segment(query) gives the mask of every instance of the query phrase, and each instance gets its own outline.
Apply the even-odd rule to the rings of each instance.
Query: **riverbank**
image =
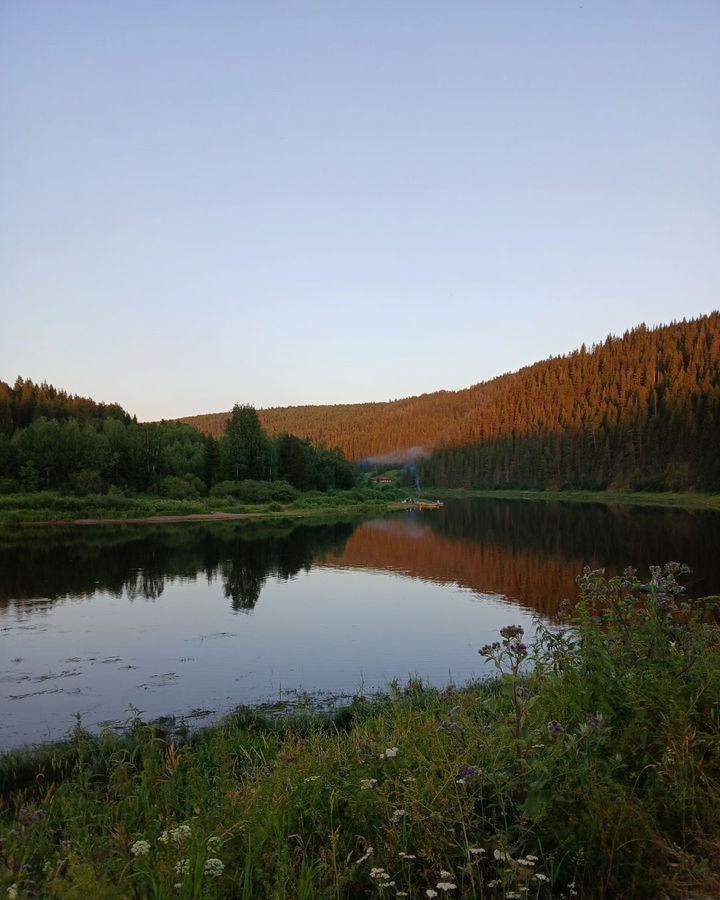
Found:
[[[528,649],[512,627],[481,652],[499,679],[437,692],[413,683],[385,697],[358,701],[334,716],[275,721],[244,711],[197,735],[168,734],[135,722],[128,735],[93,737],[79,730],[67,743],[0,757],[0,888],[17,897],[171,898],[280,898],[352,900],[372,896],[494,898],[710,898],[720,894],[720,716],[720,620],[713,604],[682,612],[681,629],[665,601],[675,595],[675,574],[669,569],[660,578],[661,593],[644,596],[638,583],[587,576],[574,621],[576,640],[541,629],[538,644]]]
[[[107,525],[176,524],[196,522],[314,518],[319,516],[376,513],[416,507],[403,502],[408,493],[408,487],[387,486],[381,489],[366,487],[327,493],[314,492],[302,493],[290,502],[243,503],[231,498],[205,498],[182,500],[146,495],[109,494],[80,497],[50,491],[0,496],[0,525],[35,526],[64,525],[90,526]],[[427,487],[423,490],[429,499],[422,501],[423,507],[432,508],[436,500],[477,498],[486,499],[671,507],[693,510],[720,510],[720,495],[689,493],[636,493],[628,492],[471,490]]]
[[[701,509],[720,510],[720,494],[657,492],[570,491],[487,490],[456,488],[440,488],[428,487],[424,490],[431,496],[442,499],[457,499],[472,498],[581,503],[601,503],[609,505],[657,506],[689,509]]]
[[[100,525],[175,524],[187,522],[313,518],[319,516],[374,513],[402,508],[403,489],[389,488],[381,490],[369,488],[357,488],[352,490],[325,493],[311,492],[300,494],[291,502],[242,503],[232,498],[202,498],[191,500],[179,500],[147,495],[96,495],[80,497],[53,492],[41,492],[0,496],[0,525],[37,526],[62,525],[93,526]]]

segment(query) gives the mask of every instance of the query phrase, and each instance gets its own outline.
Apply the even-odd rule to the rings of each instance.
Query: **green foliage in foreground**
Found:
[[[138,722],[127,736],[92,737],[79,730],[66,744],[7,756],[0,761],[1,887],[17,898],[362,898],[366,897],[601,898],[707,897],[720,895],[720,619],[716,603],[682,604],[676,578],[679,566],[655,570],[648,594],[632,572],[607,582],[601,573],[586,572],[581,581],[581,599],[566,629],[540,629],[534,646],[525,646],[521,628],[503,628],[501,640],[480,650],[497,668],[497,680],[439,692],[412,685],[380,700],[360,701],[334,718],[319,717],[274,724],[244,713],[181,744]]]

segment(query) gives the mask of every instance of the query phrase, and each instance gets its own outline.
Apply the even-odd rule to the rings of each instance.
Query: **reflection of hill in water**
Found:
[[[388,523],[369,523],[359,526],[340,555],[327,557],[324,564],[332,566],[390,571],[425,580],[456,584],[480,593],[502,594],[544,615],[552,615],[563,597],[574,596],[576,568],[557,558],[544,557],[539,552],[520,549],[516,551],[488,544],[479,544],[471,539],[451,538],[436,532],[429,526],[396,520]]]
[[[650,565],[673,559],[688,563],[696,574],[688,586],[697,594],[720,590],[720,568],[716,549],[720,544],[720,515],[716,513],[691,513],[682,510],[514,501],[480,500],[451,502],[442,510],[407,514],[404,518],[365,523],[352,534],[343,552],[325,562],[338,567],[367,568],[399,572],[413,577],[455,584],[479,592],[501,593],[543,614],[553,614],[562,598],[576,596],[575,579],[585,565],[604,567],[613,574],[632,564],[644,574]]]

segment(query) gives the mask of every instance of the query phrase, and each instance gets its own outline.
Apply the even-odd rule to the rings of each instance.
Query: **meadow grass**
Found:
[[[521,628],[505,627],[495,643],[479,649],[496,677],[457,689],[433,690],[416,683],[396,687],[385,696],[358,700],[334,715],[273,720],[242,710],[213,728],[180,738],[135,721],[126,734],[93,736],[78,728],[67,742],[0,757],[0,886],[9,898],[290,898],[443,897],[482,898],[696,898],[720,896],[720,598],[683,603],[677,566],[654,570],[650,590],[630,571],[610,581],[596,571],[582,575],[580,600],[563,625],[539,628],[534,642],[526,645]]]
[[[66,523],[81,519],[104,521],[118,521],[162,516],[179,517],[205,515],[219,512],[271,519],[280,516],[295,518],[308,517],[320,514],[351,511],[370,512],[396,507],[404,491],[394,488],[356,488],[351,490],[301,493],[293,501],[255,503],[241,502],[231,497],[207,497],[195,499],[174,499],[151,495],[98,494],[79,497],[55,491],[44,491],[20,494],[0,495],[0,524]]]

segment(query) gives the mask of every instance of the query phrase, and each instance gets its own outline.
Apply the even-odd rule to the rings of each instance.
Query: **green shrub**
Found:
[[[103,489],[103,483],[101,475],[98,471],[90,469],[83,469],[72,474],[71,481],[72,491],[79,496],[86,496],[90,494],[100,494]]]
[[[162,487],[162,492],[165,497],[176,499],[196,499],[202,496],[206,493],[206,487],[203,481],[199,477],[192,475],[187,475],[182,477],[176,476],[168,476],[163,480]]]
[[[7,477],[0,477],[0,494],[13,494],[19,490],[19,483],[16,479]]]

